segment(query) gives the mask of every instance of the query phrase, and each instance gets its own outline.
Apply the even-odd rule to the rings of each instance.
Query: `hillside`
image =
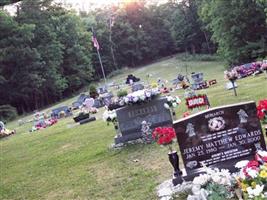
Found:
[[[106,199],[114,200],[125,199],[137,200],[144,199],[156,199],[155,188],[161,182],[169,178],[173,170],[167,159],[167,150],[155,144],[149,145],[132,145],[120,150],[113,150],[109,148],[116,133],[112,126],[107,126],[101,119],[102,108],[97,115],[98,121],[74,127],[72,118],[61,119],[56,125],[34,133],[28,133],[31,123],[18,127],[17,121],[12,122],[7,125],[8,128],[16,128],[17,134],[8,138],[0,140],[1,155],[0,160],[1,166],[0,199]],[[155,82],[159,77],[170,81],[176,77],[178,73],[186,74],[185,64],[188,66],[188,72],[203,72],[206,80],[216,79],[218,83],[208,89],[198,91],[199,94],[206,93],[209,98],[212,107],[251,100],[257,101],[267,97],[267,82],[266,75],[262,74],[238,80],[237,98],[233,95],[233,91],[225,90],[224,86],[226,82],[223,75],[224,67],[222,62],[183,62],[175,58],[173,58],[135,69],[128,69],[108,80],[108,82],[123,82],[128,74],[132,73],[146,83],[146,74],[152,74],[149,82]],[[177,116],[181,117],[182,113],[187,110],[183,100],[181,105],[177,109]],[[49,110],[60,105],[70,105],[75,97],[45,110]],[[184,90],[177,90],[172,95],[178,95],[183,99]]]

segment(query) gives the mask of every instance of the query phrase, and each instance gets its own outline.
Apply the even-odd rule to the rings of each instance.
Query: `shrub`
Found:
[[[99,96],[99,94],[97,92],[96,86],[94,85],[90,85],[89,88],[89,93],[90,97],[95,98]]]
[[[119,90],[117,94],[118,98],[119,97],[127,96],[128,92],[125,90]]]
[[[10,105],[1,105],[0,108],[0,120],[3,121],[10,121],[16,118],[18,114],[17,115],[17,111],[16,108]]]

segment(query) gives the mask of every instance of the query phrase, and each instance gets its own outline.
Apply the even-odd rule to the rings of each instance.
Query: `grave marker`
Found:
[[[251,160],[254,156],[257,149],[266,149],[266,146],[260,123],[257,117],[257,112],[255,102],[247,102],[243,103],[213,108],[174,122],[174,126],[183,161],[184,163],[186,173],[185,180],[191,180],[198,174],[204,171],[202,164],[212,167],[225,168],[235,172],[234,164],[241,160]]]
[[[164,103],[167,103],[167,99],[163,97],[161,98],[157,98],[146,103],[126,106],[118,109],[116,111],[118,123],[121,135],[115,137],[115,144],[128,142],[129,141],[138,139],[142,137],[142,133],[141,129],[142,122],[145,121],[152,125],[149,127],[153,130],[155,127],[162,126],[172,126],[172,117],[170,111],[164,107]]]

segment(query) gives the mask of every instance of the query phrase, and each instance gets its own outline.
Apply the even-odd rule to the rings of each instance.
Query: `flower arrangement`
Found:
[[[152,137],[159,145],[168,146],[171,153],[173,150],[171,145],[176,137],[176,134],[174,128],[170,127],[159,127],[155,128],[152,134]]]
[[[115,129],[118,129],[118,125],[117,120],[116,110],[111,110],[113,111],[107,110],[103,113],[102,119],[103,117],[103,120],[107,122],[107,125],[109,125],[109,123],[113,123]]]
[[[257,111],[257,115],[259,119],[263,121],[263,123],[267,123],[267,99],[263,99],[265,100],[261,100],[258,102]]]
[[[224,71],[225,80],[226,79],[227,79],[231,81],[235,81],[238,77],[238,75],[237,71],[233,69],[234,70],[228,71]]]
[[[267,73],[267,62],[263,62],[261,66],[261,70],[265,70]]]
[[[256,153],[255,159],[250,161],[242,161],[238,162],[235,166],[238,168],[240,168],[240,172],[238,174],[236,178],[238,187],[242,190],[244,198],[247,199],[259,200],[263,200],[267,198],[267,152],[261,150]]]
[[[229,170],[223,169],[217,169],[219,168],[212,169],[204,166],[206,174],[201,174],[193,179],[192,195],[188,195],[193,199],[193,198],[198,199],[202,199],[203,195],[207,199],[229,199],[233,197],[234,195],[234,191],[232,187],[231,187],[234,180]]]
[[[119,103],[121,105],[131,105],[141,103],[147,102],[151,100],[155,97],[159,95],[160,93],[158,89],[159,88],[151,88],[153,89],[149,89],[139,90],[135,92],[131,93],[126,96],[122,98],[121,99]]]
[[[167,109],[174,108],[178,106],[181,102],[180,98],[177,96],[174,97],[170,96],[165,97],[167,98],[167,103],[164,104],[164,107]]]

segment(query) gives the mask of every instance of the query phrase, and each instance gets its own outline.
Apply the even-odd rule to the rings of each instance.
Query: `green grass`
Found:
[[[167,150],[155,144],[149,145],[131,145],[120,150],[113,150],[109,148],[116,133],[112,127],[107,125],[101,120],[86,124],[69,128],[73,123],[71,118],[65,118],[52,127],[33,133],[28,133],[31,123],[18,127],[16,121],[9,123],[7,128],[15,128],[19,134],[0,140],[0,199],[97,199],[123,200],[157,199],[155,191],[156,186],[171,176],[172,168],[168,161]],[[254,77],[249,77],[238,81],[237,97],[233,96],[233,91],[224,90],[225,81],[223,77],[224,66],[221,62],[181,62],[173,57],[172,59],[152,64],[142,68],[123,70],[122,74],[114,77],[110,81],[123,82],[127,74],[132,73],[144,81],[147,73],[153,74],[150,82],[156,81],[158,77],[170,80],[175,78],[179,72],[185,74],[184,64],[188,65],[189,72],[203,72],[206,80],[217,78],[218,84],[208,89],[199,91],[198,93],[207,93],[212,106],[216,106],[251,100],[257,101],[263,98],[267,98],[267,80],[264,74]],[[181,106],[177,108],[177,116],[181,116],[186,109],[183,101]],[[183,91],[175,91],[174,95],[183,96]],[[71,103],[73,99],[60,103],[67,105]],[[104,110],[99,110],[98,119]]]

